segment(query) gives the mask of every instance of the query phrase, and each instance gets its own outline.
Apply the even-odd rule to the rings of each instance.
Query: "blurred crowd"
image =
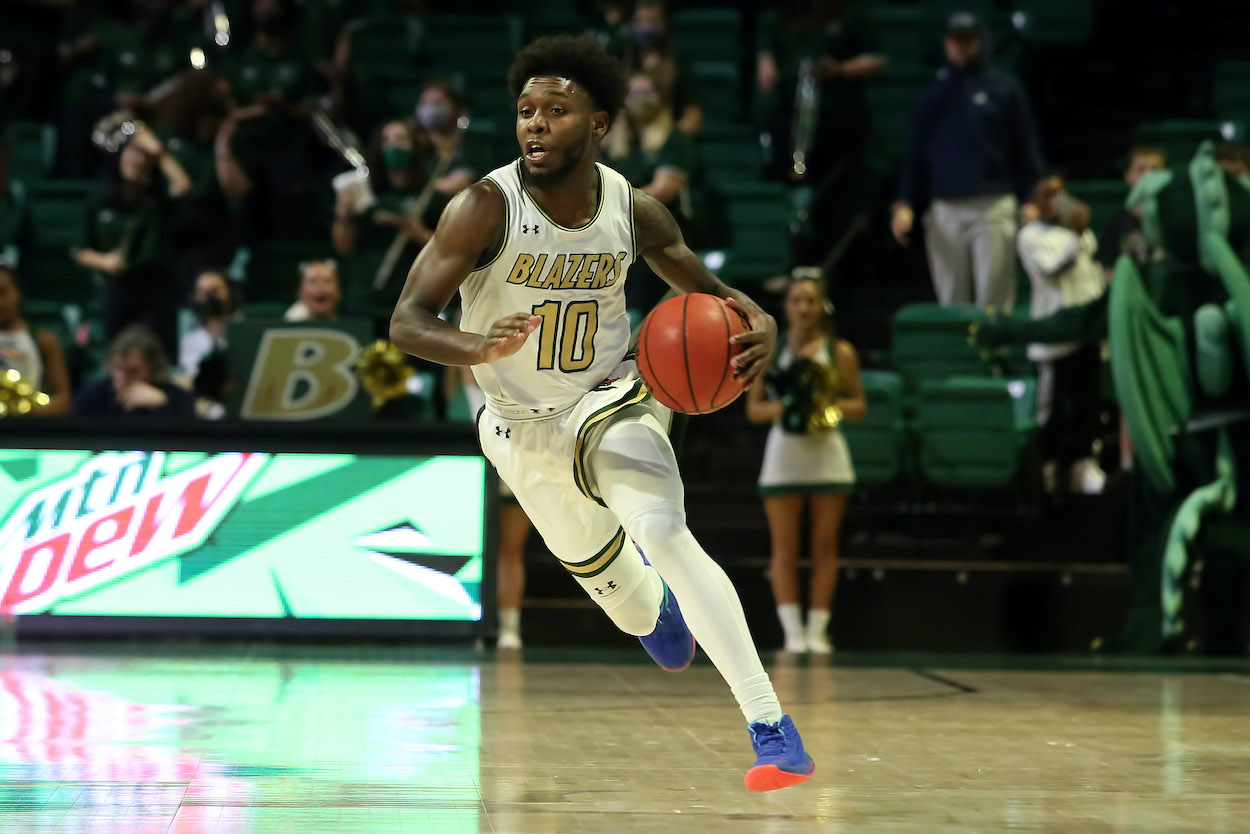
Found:
[[[509,4],[444,8],[414,0],[351,3],[332,0],[47,0],[6,10],[0,41],[0,357],[52,397],[43,413],[223,415],[234,385],[224,356],[231,322],[365,318],[379,337],[415,254],[429,240],[450,197],[516,154],[501,74],[511,55],[467,55],[455,66],[430,57],[399,73],[387,51],[436,13],[515,13]],[[931,53],[897,56],[883,42],[870,4],[822,0],[752,5],[743,15],[750,43],[739,110],[726,122],[711,103],[724,97],[706,70],[711,55],[685,49],[671,31],[672,9],[660,0],[569,0],[528,21],[527,37],[550,30],[589,32],[620,58],[628,74],[627,98],[603,147],[604,160],[671,209],[694,249],[715,250],[727,246],[725,200],[705,153],[733,127],[759,152],[756,180],[784,185],[796,204],[787,268],[813,265],[826,276],[865,217],[909,247],[921,232],[934,295],[943,304],[971,304],[1011,313],[1019,286],[1028,288],[1032,316],[1097,298],[1120,251],[1146,261],[1136,217],[1120,212],[1096,229],[1089,210],[1046,163],[1025,85],[990,59],[990,28],[983,14],[952,9],[931,34]],[[1059,345],[1033,349],[1043,391],[1038,408],[1054,457],[1064,469],[1086,458],[1097,427],[1098,348]],[[868,92],[896,63],[928,60],[929,80],[918,85],[882,201],[869,171],[875,133]],[[642,262],[627,285],[631,310],[644,314],[665,291]],[[1168,162],[1161,148],[1141,144],[1128,151],[1124,178],[1129,184]],[[448,375],[448,384],[425,389],[433,414],[446,415],[460,376]],[[1250,171],[1243,147],[1226,143],[1220,157],[1230,171]]]

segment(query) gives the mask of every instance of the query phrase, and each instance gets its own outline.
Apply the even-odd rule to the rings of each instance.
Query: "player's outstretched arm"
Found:
[[[541,321],[539,317],[518,313],[496,321],[487,334],[467,333],[438,317],[461,284],[483,259],[494,255],[503,242],[505,215],[503,196],[490,182],[480,182],[463,190],[448,204],[431,239],[421,250],[411,268],[391,319],[390,340],[399,348],[412,355],[445,365],[471,365],[492,362],[516,352]]]
[[[770,368],[776,345],[777,325],[773,317],[761,309],[749,296],[722,283],[688,247],[674,218],[662,203],[634,188],[634,221],[638,252],[661,278],[680,293],[707,293],[723,298],[747,317],[750,330],[732,339],[744,347],[734,361],[737,376],[749,384],[759,378]]]

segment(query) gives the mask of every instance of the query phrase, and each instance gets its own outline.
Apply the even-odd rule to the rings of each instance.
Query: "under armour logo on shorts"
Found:
[[[616,589],[617,587],[614,581],[609,581],[604,588],[595,587],[597,588],[593,589],[600,595],[606,595],[611,591]]]
[[[510,427],[506,428],[499,426],[495,426],[496,435],[504,437],[505,439],[509,439],[511,431]]]

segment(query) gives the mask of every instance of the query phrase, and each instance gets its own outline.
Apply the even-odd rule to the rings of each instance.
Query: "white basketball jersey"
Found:
[[[576,230],[555,224],[539,207],[522,184],[519,159],[486,175],[502,192],[506,206],[505,237],[500,253],[489,263],[473,271],[461,285],[462,307],[461,330],[485,334],[498,319],[519,312],[542,316],[542,323],[516,354],[493,363],[473,366],[472,372],[491,404],[508,417],[545,417],[565,410],[605,379],[625,357],[630,339],[624,288],[627,270],[635,257],[632,187],[620,173],[598,163],[599,207],[591,222]]]

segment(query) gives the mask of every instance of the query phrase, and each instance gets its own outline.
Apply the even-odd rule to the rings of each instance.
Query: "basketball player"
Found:
[[[469,365],[488,399],[477,421],[482,450],[511,488],[551,551],[622,631],[636,636],[663,669],[679,672],[691,662],[696,638],[729,685],[747,721],[757,760],[744,779],[751,791],[773,790],[809,780],[814,767],[789,716],[784,714],[754,646],[736,591],[724,572],[697,543],[686,526],[683,487],[666,429],[672,414],[654,401],[627,352],[630,339],[623,284],[629,265],[640,256],[678,292],[706,292],[726,299],[748,318],[750,331],[734,338],[744,348],[734,361],[739,378],[749,384],[769,367],[776,340],[776,323],[745,295],[722,284],[685,245],[674,219],[661,203],[630,186],[620,174],[596,162],[601,143],[623,100],[622,68],[591,38],[546,37],[521,50],[509,71],[508,86],[517,95],[516,132],[523,156],[456,195],[443,214],[433,237],[415,260],[391,321],[394,344],[413,355],[448,365]],[[459,328],[438,317],[458,288],[463,301]]]

